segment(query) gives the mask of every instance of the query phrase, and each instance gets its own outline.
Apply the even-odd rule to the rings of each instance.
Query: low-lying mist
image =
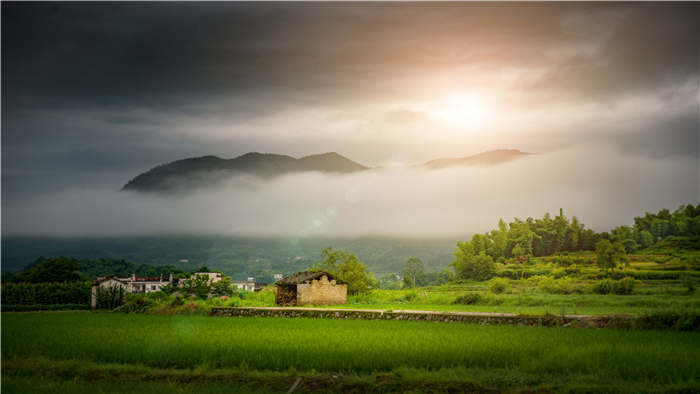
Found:
[[[600,231],[622,224],[631,224],[634,216],[663,208],[675,209],[681,204],[696,203],[698,198],[698,170],[696,157],[679,156],[656,159],[639,156],[623,155],[618,151],[591,145],[574,149],[539,154],[493,167],[464,167],[430,171],[414,167],[387,168],[346,175],[311,173],[296,174],[268,180],[239,175],[214,188],[195,190],[165,197],[127,192],[112,190],[65,190],[16,202],[7,202],[3,208],[3,234],[21,235],[96,236],[162,234],[218,234],[276,236],[340,236],[383,235],[421,237],[464,235],[493,229],[500,217],[510,221],[514,217],[540,217],[546,212],[556,213],[562,207],[566,216],[576,216],[590,228]]]

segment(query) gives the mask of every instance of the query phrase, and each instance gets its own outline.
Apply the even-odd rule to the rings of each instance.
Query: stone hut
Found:
[[[321,271],[302,271],[280,280],[275,283],[276,301],[277,305],[308,305],[306,304],[319,305],[344,304],[347,302],[347,284],[336,283],[336,277],[329,273]]]

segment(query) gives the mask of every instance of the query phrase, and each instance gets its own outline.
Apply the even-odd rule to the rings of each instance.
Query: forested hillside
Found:
[[[646,212],[643,217],[635,217],[633,226],[620,225],[607,232],[598,233],[588,228],[574,216],[570,219],[565,216],[562,210],[553,219],[548,212],[540,219],[528,218],[524,220],[516,218],[510,223],[500,220],[497,228],[489,232],[475,235],[471,238],[470,245],[474,254],[484,253],[495,259],[520,258],[524,256],[546,256],[565,251],[572,252],[583,250],[594,250],[596,243],[603,239],[622,243],[628,253],[653,246],[660,241],[675,237],[692,237],[700,235],[700,206],[687,205],[680,207],[672,213],[666,208],[655,214]]]

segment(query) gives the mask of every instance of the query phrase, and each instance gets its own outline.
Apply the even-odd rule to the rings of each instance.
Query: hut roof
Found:
[[[327,272],[321,271],[301,271],[280,280],[275,283],[277,285],[292,285],[299,284],[312,281],[313,279],[319,280],[323,275],[327,276],[328,280],[335,280],[336,276]]]

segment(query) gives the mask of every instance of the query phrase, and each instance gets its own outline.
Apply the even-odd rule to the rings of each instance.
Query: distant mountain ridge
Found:
[[[440,158],[425,163],[424,166],[430,169],[439,169],[456,166],[493,166],[522,158],[531,154],[515,149],[498,149],[480,153],[475,155],[458,158]]]
[[[147,192],[164,192],[189,187],[210,186],[236,174],[248,174],[266,178],[270,178],[296,172],[316,171],[331,173],[348,173],[366,170],[370,169],[335,152],[306,156],[298,159],[291,156],[267,153],[250,152],[232,159],[223,159],[212,155],[180,160],[158,166],[135,177],[126,184],[122,190],[127,190]]]
[[[279,154],[251,152],[231,159],[225,159],[211,155],[184,159],[157,166],[131,179],[122,189],[130,191],[164,193],[201,187],[210,187],[236,174],[246,174],[268,179],[292,173],[315,171],[327,173],[347,174],[372,169],[333,152],[311,155],[299,158]],[[493,166],[521,158],[529,154],[513,149],[498,149],[460,158],[441,158],[426,162],[421,166],[430,169],[439,169],[456,166]]]

